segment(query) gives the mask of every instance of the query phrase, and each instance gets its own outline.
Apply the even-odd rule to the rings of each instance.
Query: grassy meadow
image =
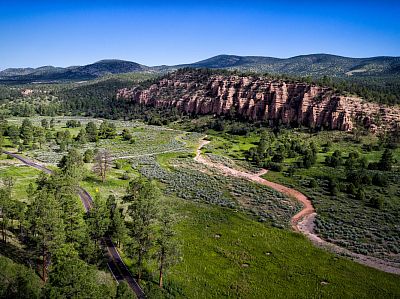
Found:
[[[177,221],[175,226],[182,244],[182,254],[178,263],[166,270],[163,287],[169,292],[168,298],[400,298],[399,276],[383,272],[354,262],[342,256],[326,252],[313,245],[305,236],[291,231],[290,219],[300,208],[297,203],[267,188],[263,188],[247,181],[225,176],[216,170],[194,162],[192,158],[203,134],[172,130],[159,127],[120,121],[115,123],[119,133],[126,127],[135,139],[131,145],[118,136],[114,139],[88,144],[78,149],[83,153],[87,148],[110,149],[115,161],[104,182],[90,171],[94,163],[85,163],[88,170],[81,185],[94,197],[97,191],[104,200],[110,195],[116,196],[118,207],[127,208],[121,200],[130,179],[141,173],[153,178],[163,192],[161,203],[173,207]],[[318,147],[317,162],[311,169],[298,169],[291,175],[286,171],[296,163],[297,158],[288,158],[282,163],[285,169],[281,172],[268,171],[263,177],[268,180],[288,186],[304,193],[310,198],[319,215],[318,233],[324,238],[340,245],[341,239],[349,250],[363,252],[383,258],[397,258],[393,246],[400,248],[398,236],[393,228],[397,225],[398,215],[400,182],[395,171],[389,172],[392,178],[388,190],[371,185],[364,185],[367,196],[383,196],[385,204],[379,212],[368,205],[368,199],[361,203],[344,191],[333,197],[327,189],[327,182],[330,176],[344,178],[344,167],[334,168],[324,165],[325,157],[340,149],[344,158],[354,150],[365,156],[371,161],[379,160],[383,150],[367,152],[361,144],[377,141],[374,136],[366,136],[361,142],[353,143],[349,133],[331,131],[312,134],[289,129],[275,141],[282,144],[287,140],[297,138],[305,142],[315,141]],[[259,168],[244,160],[244,152],[258,144],[261,135],[255,132],[241,136],[220,133],[210,130],[206,133],[212,141],[201,150],[211,160],[234,168],[251,172],[259,172]],[[27,201],[26,188],[30,182],[34,183],[39,171],[28,167],[11,165],[17,162],[2,155],[0,159],[0,174],[13,176],[16,182],[13,192],[13,199]],[[57,158],[64,153],[58,153],[54,142],[40,150],[24,150],[23,155],[50,163],[50,168],[55,168]],[[158,272],[154,259],[145,263],[143,286],[157,283]],[[137,273],[135,262],[124,255],[124,244],[120,251],[132,273]],[[65,121],[57,117],[56,130],[66,130]],[[308,187],[311,179],[318,180],[318,186],[313,188]],[[395,159],[400,162],[400,152],[396,148],[393,152]],[[328,151],[323,151],[326,141],[333,141]],[[79,129],[74,128],[70,132],[77,136]],[[374,224],[380,231],[372,231]],[[163,154],[150,156],[154,152]],[[363,248],[359,244],[372,246]]]

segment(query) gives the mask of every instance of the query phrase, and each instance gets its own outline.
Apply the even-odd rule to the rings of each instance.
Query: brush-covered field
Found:
[[[374,269],[354,262],[342,256],[326,252],[316,247],[303,235],[291,231],[290,218],[302,208],[297,201],[273,189],[253,183],[247,180],[225,175],[218,169],[201,164],[193,160],[199,141],[205,134],[187,132],[132,122],[113,121],[117,129],[117,137],[88,143],[78,148],[83,154],[87,149],[110,150],[114,159],[114,166],[107,174],[105,182],[90,171],[94,163],[85,163],[88,170],[81,184],[94,197],[96,192],[105,200],[110,194],[116,197],[118,207],[127,208],[121,199],[130,180],[140,174],[155,180],[162,193],[161,204],[172,207],[177,220],[175,225],[182,248],[181,256],[175,265],[167,269],[164,278],[164,287],[168,292],[167,297],[185,298],[400,298],[399,276]],[[314,135],[288,130],[287,134],[282,134],[280,144],[286,140],[296,138],[317,143],[319,150],[317,162],[311,169],[296,168],[295,174],[287,172],[296,162],[297,158],[288,158],[282,163],[285,169],[281,172],[268,171],[263,178],[301,191],[311,199],[318,215],[315,232],[324,238],[357,252],[386,257],[397,258],[393,246],[398,247],[398,234],[394,228],[398,227],[399,205],[397,171],[389,171],[389,189],[369,184],[363,186],[368,197],[363,201],[355,200],[355,195],[342,192],[332,197],[327,187],[329,176],[338,177],[343,184],[347,184],[344,177],[344,166],[335,168],[325,165],[325,158],[340,148],[343,158],[355,150],[372,161],[380,158],[383,150],[370,152],[363,150],[362,143],[350,144],[347,133],[335,132],[325,132]],[[202,149],[209,161],[254,174],[262,169],[245,159],[245,152],[259,143],[260,134],[252,133],[247,136],[232,136],[210,131],[208,133],[211,142]],[[16,179],[12,195],[13,200],[29,201],[26,190],[29,183],[34,183],[39,172],[2,155],[0,172],[1,176],[10,175]],[[54,139],[40,149],[23,151],[23,155],[46,163],[53,168],[64,153],[59,151],[59,146]],[[153,258],[145,262],[142,286],[155,285],[158,280],[157,266]],[[67,119],[56,118],[55,130],[71,130],[72,135],[78,135],[80,128],[65,128]],[[368,198],[378,195],[383,198],[383,206],[379,211],[369,205]],[[137,272],[136,261],[126,257],[123,243],[120,251],[133,274]],[[124,128],[133,136],[134,142],[128,143],[120,135]],[[327,140],[335,140],[327,151],[322,151]],[[319,186],[312,188],[308,187],[311,179],[316,179]],[[94,119],[79,119],[83,126]],[[400,161],[398,150],[394,150],[394,157]],[[22,123],[22,119],[14,119],[14,124]],[[13,149],[6,137],[7,149]],[[358,244],[366,244],[373,247],[363,248]],[[39,126],[41,118],[33,119]],[[371,175],[376,171],[365,170]],[[156,298],[162,293],[154,293]],[[102,123],[95,121],[98,126]]]

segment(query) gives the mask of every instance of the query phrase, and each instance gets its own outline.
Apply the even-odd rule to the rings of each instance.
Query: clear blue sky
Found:
[[[350,0],[322,1],[232,1],[83,1],[0,1],[0,70],[12,67],[35,67],[50,65],[63,67],[89,64],[102,59],[123,59],[150,66],[165,64],[170,65],[194,62],[221,54],[231,54],[247,56],[265,56],[285,58],[306,54],[325,53],[351,57],[390,56],[400,56],[400,0],[392,1],[354,1]]]

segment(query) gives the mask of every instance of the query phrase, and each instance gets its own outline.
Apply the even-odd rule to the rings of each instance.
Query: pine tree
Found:
[[[83,129],[81,129],[76,138],[76,140],[77,140],[79,144],[83,145],[87,143],[88,142],[87,140],[86,131]]]
[[[113,214],[112,223],[112,228],[113,234],[116,238],[117,245],[120,249],[120,244],[125,240],[127,233],[127,229],[125,223],[124,217],[122,215],[122,210],[118,209],[116,209]]]
[[[84,299],[95,298],[105,298],[102,289],[98,285],[94,283],[95,274],[94,269],[89,266],[83,261],[78,258],[78,252],[74,249],[72,244],[64,244],[60,249],[55,252],[54,257],[54,264],[49,275],[49,280],[46,286],[46,298],[80,298]]]
[[[141,277],[141,272],[143,261],[148,254],[152,246],[152,240],[150,240],[150,236],[154,234],[153,229],[150,224],[157,219],[160,193],[156,186],[151,182],[141,176],[138,179],[131,181],[127,189],[126,194],[123,198],[124,202],[129,202],[130,204],[128,210],[132,220],[131,228],[128,233],[132,237],[133,245],[128,247],[128,255],[133,258],[137,259],[139,271],[139,280]]]
[[[160,261],[159,272],[160,270],[159,285],[161,288],[162,286],[163,273],[165,272],[165,268],[173,264],[177,261],[179,256],[181,252],[181,245],[176,239],[177,235],[177,231],[174,230],[173,226],[175,219],[172,214],[171,209],[168,208],[164,208],[160,215],[159,220],[161,223],[161,228],[157,240],[158,250],[158,254]]]
[[[57,249],[65,242],[64,226],[62,218],[63,214],[60,204],[55,200],[54,195],[44,190],[43,192],[39,192],[31,206],[32,214],[34,218],[31,220],[35,233],[34,239],[39,247],[43,250],[43,280],[47,281],[46,272],[46,268],[52,255],[56,249]]]
[[[8,129],[8,134],[10,138],[11,139],[13,144],[18,144],[20,141],[20,133],[18,127],[15,125],[11,125]]]
[[[41,120],[41,124],[44,129],[47,130],[48,126],[48,122],[46,118],[44,118]]]
[[[118,286],[117,289],[117,293],[115,299],[135,299],[135,294],[130,290],[129,286],[125,281],[121,281]]]
[[[10,200],[11,199],[9,190],[5,188],[1,188],[0,191],[0,205],[2,217],[2,238],[5,243],[7,242],[7,237],[8,213],[8,207]]]
[[[52,140],[53,138],[54,140],[54,137],[53,133],[49,130],[47,130],[45,136],[45,140],[48,142]]]
[[[34,134],[35,138],[36,136],[40,146],[40,150],[42,147],[42,145],[45,141],[45,130],[43,128],[39,127],[35,127]]]
[[[4,139],[4,137],[1,132],[0,130],[0,157],[3,153]]]
[[[79,199],[71,194],[71,195],[64,197],[62,203],[62,207],[64,214],[64,218],[66,241],[73,243],[76,242],[81,242],[84,238],[84,225],[85,225],[83,217],[83,208],[81,203]]]
[[[97,129],[96,125],[92,122],[89,122],[86,127],[85,129],[87,134],[92,141],[93,137],[97,135]]]
[[[55,130],[54,123],[55,121],[53,117],[50,121],[50,127],[53,132]]]
[[[92,238],[97,245],[97,241],[104,236],[105,232],[107,232],[108,228],[110,224],[109,214],[109,210],[107,208],[105,201],[101,199],[100,195],[97,193],[93,201],[93,205],[91,209],[89,209],[88,214],[88,223],[89,229],[92,234]]]
[[[385,149],[384,153],[383,153],[381,158],[379,162],[379,168],[382,170],[387,171],[391,170],[392,166],[394,162],[393,154],[390,149]]]
[[[32,183],[30,182],[26,190],[27,195],[29,200],[33,198],[35,191],[35,189]]]
[[[57,165],[62,172],[64,176],[70,178],[74,180],[76,185],[81,179],[82,181],[85,170],[83,158],[82,156],[77,149],[71,149],[67,155],[62,157],[61,161]]]

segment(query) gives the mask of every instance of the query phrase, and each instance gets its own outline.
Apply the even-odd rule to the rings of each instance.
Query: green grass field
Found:
[[[184,199],[175,192],[162,195],[162,204],[173,206],[178,220],[176,227],[183,244],[182,259],[165,273],[166,288],[176,287],[179,291],[169,293],[178,298],[400,298],[399,276],[361,265],[341,256],[326,252],[316,247],[304,236],[290,231],[271,227],[271,222],[258,222],[259,216],[250,216],[249,210],[231,209]],[[357,204],[345,194],[337,196],[346,202],[339,202],[328,194],[323,185],[311,191],[307,185],[310,179],[329,175],[340,176],[344,175],[341,171],[324,165],[325,157],[340,148],[344,157],[355,149],[372,161],[380,157],[381,152],[366,152],[361,148],[361,144],[350,144],[346,139],[350,134],[335,132],[324,132],[312,135],[295,131],[289,133],[283,138],[299,138],[308,141],[314,140],[320,148],[329,140],[334,141],[328,153],[319,152],[316,167],[300,171],[290,178],[283,172],[268,172],[264,177],[269,180],[291,187],[313,197],[313,203],[322,217],[329,218],[330,208],[339,207],[356,211],[373,211],[369,206]],[[120,169],[114,167],[109,171],[105,183],[88,170],[86,179],[80,184],[94,197],[97,191],[104,200],[110,195],[116,196],[118,207],[126,207],[121,200],[129,181],[121,178],[125,174],[132,178],[137,175],[128,159],[115,159],[122,165]],[[181,132],[162,130],[153,127],[142,126],[129,129],[138,139],[132,147],[150,148],[156,142],[168,143],[172,139],[184,142],[188,149],[181,151],[194,153],[201,135],[187,135]],[[209,131],[216,134],[208,147],[202,151],[223,156],[236,161],[244,160],[243,155],[245,151],[259,142],[259,135],[253,132],[248,136],[233,136]],[[0,169],[0,174],[12,175],[16,180],[13,195],[13,199],[26,200],[26,186],[33,181],[39,172],[33,168],[6,166]],[[180,152],[174,150],[166,154],[158,155],[157,162],[170,172],[188,163],[189,158],[182,158]],[[397,184],[389,194],[381,194],[391,206],[398,207]],[[155,282],[157,277],[156,265],[154,261],[148,261],[145,266],[145,271]],[[219,174],[212,173],[216,186],[229,181]],[[127,265],[136,273],[135,261],[126,258]],[[284,160],[287,167],[293,165],[295,158]],[[376,187],[366,186],[366,191],[372,195]],[[12,162],[3,155],[0,159],[0,163]],[[165,191],[166,183],[157,182],[161,188]],[[395,158],[399,160],[399,150],[394,150]],[[124,143],[118,139],[113,145],[118,146]],[[228,186],[224,186],[223,193],[229,194]],[[193,163],[191,171],[195,172],[197,166]],[[181,166],[176,161],[178,157],[182,162]],[[357,214],[356,221],[363,218]],[[91,168],[93,164],[89,163],[86,167]],[[245,191],[243,197],[250,196]],[[354,214],[346,213],[349,217]],[[100,273],[99,280],[103,279]]]
[[[329,253],[317,248],[302,235],[284,230],[269,228],[248,219],[242,215],[219,207],[188,203],[181,203],[179,208],[181,220],[177,227],[184,241],[184,250],[183,261],[171,269],[169,276],[184,287],[187,298],[395,298],[400,296],[400,288],[397,275],[386,273]]]

